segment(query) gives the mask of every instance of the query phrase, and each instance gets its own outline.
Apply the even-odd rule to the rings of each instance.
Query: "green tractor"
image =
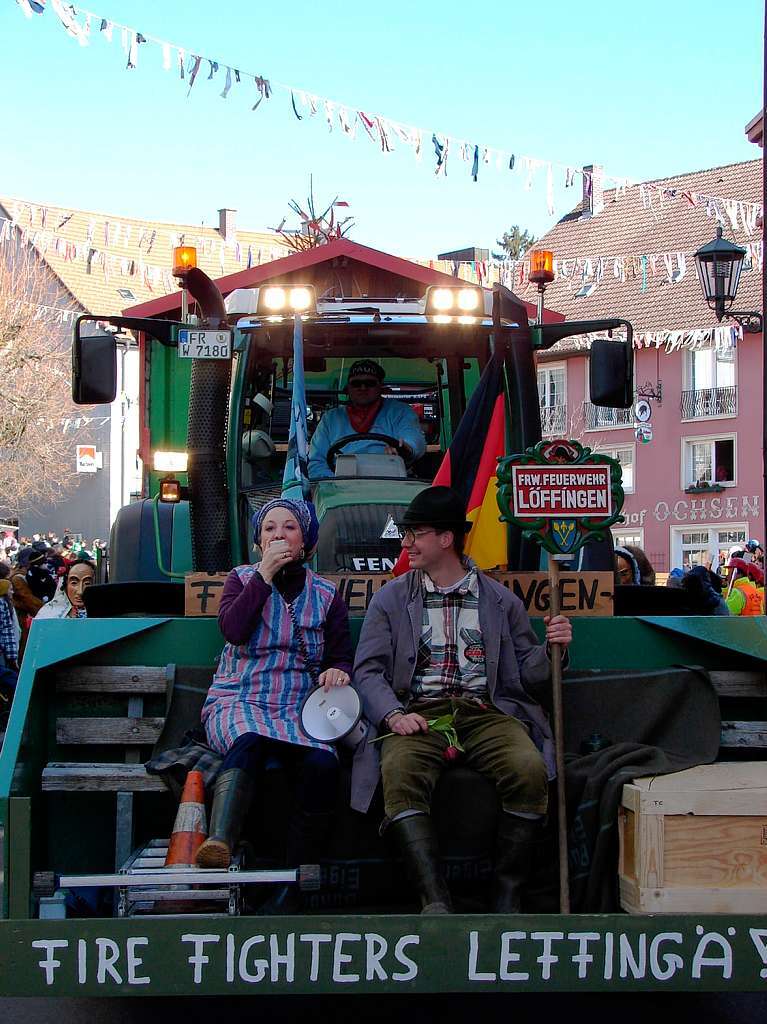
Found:
[[[732,868],[731,899],[711,895],[722,875],[710,861],[727,858],[727,814],[747,813],[744,798],[733,800],[688,899],[665,896],[660,839],[648,854],[642,844],[660,829],[663,799],[648,824],[642,793],[622,809],[621,898],[630,912],[560,914],[550,886],[556,845],[542,846],[527,913],[508,919],[484,913],[496,804],[491,784],[462,767],[449,770],[434,802],[446,868],[461,914],[437,920],[415,916],[400,874],[378,835],[376,815],[354,815],[340,793],[337,829],[320,877],[298,865],[281,866],[279,841],[289,808],[286,783],[275,772],[256,812],[271,828],[250,834],[251,844],[228,872],[161,872],[177,802],[163,781],[143,767],[154,750],[175,747],[195,724],[223,643],[215,617],[185,615],[184,576],[191,572],[219,574],[254,558],[251,513],[281,490],[288,438],[295,311],[289,308],[292,282],[276,282],[286,304],[264,309],[265,291],[232,292],[225,302],[213,281],[194,269],[184,282],[200,311],[197,324],[144,317],[81,317],[75,329],[72,392],[83,405],[114,398],[117,338],[104,325],[142,335],[151,448],[186,454],[187,475],[160,456],[149,496],[122,510],[112,531],[109,581],[90,588],[87,620],[34,622],[0,757],[0,991],[5,994],[140,995],[349,992],[758,990],[767,966],[767,932],[760,895],[767,873],[762,851]],[[416,409],[426,437],[426,454],[414,465],[390,453],[329,453],[333,472],[313,487],[321,534],[312,567],[345,580],[382,578],[400,552],[396,520],[415,495],[432,481],[482,371],[493,352],[503,355],[509,451],[521,451],[542,439],[534,354],[567,336],[626,328],[626,340],[596,340],[591,347],[591,400],[625,408],[633,400],[631,327],[621,320],[529,324],[527,308],[508,289],[442,288],[443,295],[319,299],[302,282],[306,395],[310,426],[341,400],[350,362],[371,357],[386,369],[387,395]],[[708,716],[705,760],[732,760],[742,788],[766,790],[752,764],[737,765],[738,749],[758,758],[767,640],[762,622],[640,614],[578,620],[565,689],[567,750],[599,756],[600,738],[653,745],[661,734],[685,747],[694,706],[704,699]],[[306,911],[298,918],[254,917],[266,884],[303,885]],[[614,849],[600,867],[579,844],[577,814],[571,830],[570,873],[590,867],[618,882]],[[509,568],[538,570],[539,550],[509,529]],[[575,569],[612,570],[610,543],[588,548]],[[677,794],[666,797],[672,816],[697,813]],[[679,666],[696,666],[698,683],[679,682]],[[357,632],[365,600],[351,614]],[[444,312],[461,292],[459,314]]]

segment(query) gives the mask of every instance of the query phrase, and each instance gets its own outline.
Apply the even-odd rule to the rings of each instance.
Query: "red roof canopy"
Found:
[[[380,273],[371,275],[372,281],[388,276],[426,287],[432,285],[455,285],[459,279],[427,267],[342,238],[321,246],[222,277],[215,282],[225,297],[236,289],[255,287],[278,278],[294,277],[302,272],[342,258]],[[180,293],[172,293],[165,296],[126,308],[124,315],[148,317],[167,317],[180,309]],[[547,309],[544,317],[547,322],[559,322],[565,318],[559,314]],[[535,304],[525,303],[529,313],[535,314]],[[385,293],[369,296],[379,298],[387,297]]]

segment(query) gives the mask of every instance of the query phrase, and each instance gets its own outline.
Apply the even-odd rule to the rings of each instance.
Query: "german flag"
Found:
[[[433,480],[433,485],[450,486],[464,498],[466,517],[473,524],[466,541],[465,551],[481,569],[489,569],[507,564],[507,526],[500,522],[496,494],[497,460],[505,454],[505,407],[503,385],[503,361],[494,355],[485,368],[461,420],[448,450]],[[394,568],[394,575],[399,575],[409,570],[408,554],[403,551]]]

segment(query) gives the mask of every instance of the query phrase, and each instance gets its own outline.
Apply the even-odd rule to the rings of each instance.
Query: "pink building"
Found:
[[[636,398],[646,397],[651,415],[646,425],[640,426],[633,410],[600,409],[588,403],[588,339],[568,339],[538,359],[539,389],[544,436],[567,435],[621,460],[624,476],[626,522],[614,530],[616,543],[635,543],[644,549],[657,571],[708,561],[716,563],[732,544],[753,537],[765,541],[761,440],[762,410],[762,335],[743,333],[733,319],[719,322],[704,301],[693,258],[696,249],[713,239],[719,222],[726,238],[747,249],[735,310],[762,311],[761,159],[622,188],[603,189],[600,167],[591,169],[581,202],[535,245],[555,252],[557,278],[546,291],[546,305],[576,320],[621,316],[634,324]],[[535,293],[522,264],[516,269],[515,292],[528,301]]]

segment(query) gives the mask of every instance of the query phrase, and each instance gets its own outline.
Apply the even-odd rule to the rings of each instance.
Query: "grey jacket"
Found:
[[[414,673],[419,640],[422,630],[423,602],[420,572],[412,571],[386,585],[373,597],[364,621],[356,653],[352,683],[362,701],[364,714],[370,724],[367,735],[355,752],[353,767],[351,805],[355,810],[367,812],[380,778],[379,744],[372,744],[386,715],[407,703]],[[550,677],[550,664],[544,645],[539,644],[522,602],[507,589],[479,572],[479,621],[485,644],[487,682],[490,698],[495,707],[525,723],[534,742],[543,755],[550,778],[556,775],[553,736],[546,714],[533,695],[546,692]]]

